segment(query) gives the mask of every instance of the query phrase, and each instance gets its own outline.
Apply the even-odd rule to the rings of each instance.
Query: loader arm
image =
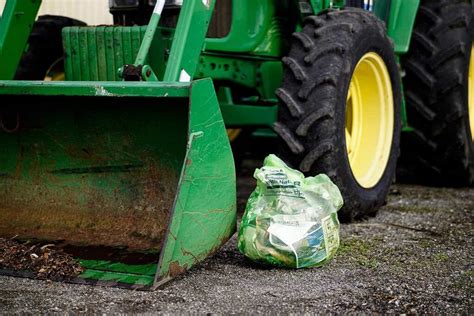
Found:
[[[14,77],[23,52],[26,46],[33,24],[35,20],[41,4],[41,0],[7,0],[3,13],[0,19],[0,80],[12,80]]]
[[[193,79],[199,63],[199,58],[201,54],[212,14],[215,4],[215,0],[193,1],[188,0],[183,3],[178,22],[174,35],[170,54],[164,76],[163,81],[168,82],[188,82]],[[148,57],[159,23],[165,0],[159,0],[156,4],[135,62],[133,65],[124,65],[119,71],[120,76],[127,80],[133,80],[156,81],[158,80],[151,67],[145,63]]]

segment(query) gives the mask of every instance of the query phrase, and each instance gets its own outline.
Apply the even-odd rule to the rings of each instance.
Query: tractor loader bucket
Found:
[[[184,83],[132,82],[46,82],[0,81],[0,237],[54,243],[73,255],[86,270],[74,281],[89,282],[152,289],[185,271],[217,250],[234,233],[236,222],[235,168],[229,143],[211,79],[207,79]]]

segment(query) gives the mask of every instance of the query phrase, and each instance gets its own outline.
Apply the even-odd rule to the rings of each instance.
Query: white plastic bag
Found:
[[[338,188],[326,175],[305,178],[301,172],[291,169],[275,155],[269,155],[264,162],[264,167],[255,171],[254,176],[257,181],[257,186],[248,201],[238,236],[238,248],[245,255],[253,261],[294,268],[301,268],[318,266],[323,264],[333,257],[339,245],[339,222],[337,216],[337,212],[343,205],[342,197]]]

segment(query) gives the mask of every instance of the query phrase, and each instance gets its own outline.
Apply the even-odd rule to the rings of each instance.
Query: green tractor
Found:
[[[346,202],[339,216],[346,222],[373,214],[384,203],[394,178],[401,145],[401,159],[422,179],[458,185],[472,185],[474,178],[474,73],[472,3],[466,0],[298,0],[110,0],[110,11],[114,17],[114,26],[88,26],[70,18],[47,16],[36,18],[41,0],[8,0],[0,21],[0,236],[52,242],[72,253],[86,270],[74,281],[154,288],[178,275],[216,251],[233,235],[236,225],[236,178],[231,143],[249,135],[259,145],[276,139],[280,145],[271,150],[308,176],[326,172],[339,187]]]

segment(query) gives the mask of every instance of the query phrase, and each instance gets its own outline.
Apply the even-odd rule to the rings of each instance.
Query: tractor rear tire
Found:
[[[302,32],[293,34],[292,46],[288,56],[282,60],[285,67],[282,87],[276,91],[280,101],[279,118],[274,128],[282,141],[280,154],[286,162],[311,177],[324,172],[337,184],[344,198],[344,205],[339,214],[339,219],[346,222],[372,215],[385,203],[389,188],[394,178],[398,156],[401,125],[400,116],[400,105],[401,99],[400,78],[392,43],[387,36],[384,23],[371,13],[360,9],[348,8],[340,10],[324,12],[317,16],[306,18]],[[351,161],[349,144],[352,138],[347,136],[348,119],[354,116],[349,109],[350,92],[361,62],[367,62],[364,66],[366,72],[373,66],[383,69],[385,81],[374,85],[369,80],[365,82],[361,100],[370,102],[359,102],[362,115],[368,115],[360,128],[365,129],[364,134],[374,141],[372,146],[363,137],[359,137],[362,151],[367,170],[372,168],[378,172],[369,182],[359,175]],[[387,108],[370,113],[371,106],[377,107],[379,102],[369,101],[370,98],[390,104]],[[370,154],[374,147],[384,147],[383,155]],[[377,114],[384,111],[390,114],[386,124]],[[379,91],[391,91],[386,94]],[[379,135],[385,135],[383,141]]]
[[[401,158],[402,169],[408,181],[414,181],[432,185],[450,185],[455,186],[472,185],[474,181],[474,145],[469,118],[469,103],[474,101],[468,99],[469,69],[473,41],[472,26],[473,6],[465,1],[454,0],[446,1],[423,1],[416,21],[410,51],[402,60],[402,64],[406,71],[405,81],[408,121],[414,131],[403,136]]]
[[[16,80],[44,80],[48,71],[52,65],[63,57],[64,53],[62,41],[62,30],[64,27],[77,26],[85,26],[85,23],[77,20],[60,16],[47,15],[40,16],[34,24],[28,40],[28,48],[22,57],[17,71],[15,77]]]

